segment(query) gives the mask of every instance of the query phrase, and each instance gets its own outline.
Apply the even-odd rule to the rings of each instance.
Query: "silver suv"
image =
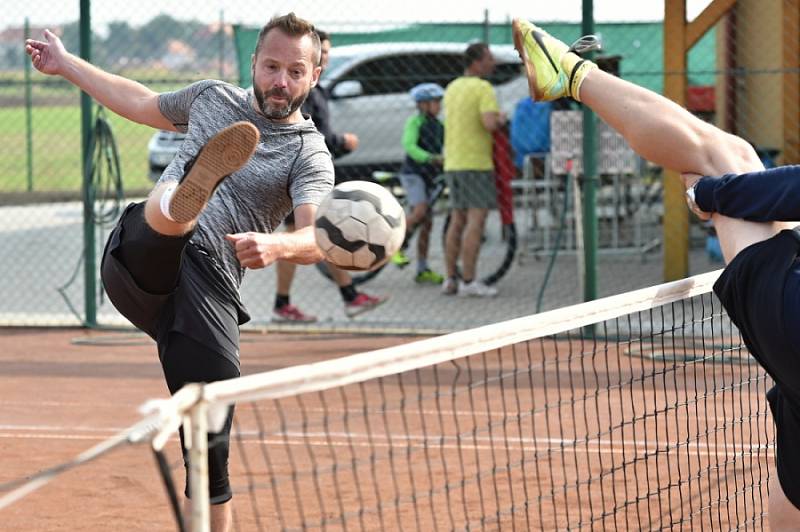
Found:
[[[463,55],[467,45],[461,43],[376,43],[334,47],[331,52],[329,64],[320,82],[330,93],[331,124],[336,132],[354,132],[359,138],[359,149],[336,160],[337,169],[349,177],[365,177],[376,169],[389,170],[399,168],[404,158],[401,140],[404,123],[415,111],[415,106],[408,93],[412,86],[422,82],[435,82],[444,87],[464,72]],[[509,45],[495,45],[490,47],[496,62],[496,69],[490,80],[495,88],[501,109],[510,117],[518,101],[528,95],[528,87],[517,52]],[[172,159],[183,141],[184,135],[180,133],[161,131],[152,136],[148,147],[151,177],[157,179]]]

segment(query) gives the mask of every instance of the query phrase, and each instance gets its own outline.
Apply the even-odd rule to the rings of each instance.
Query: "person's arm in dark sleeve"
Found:
[[[758,222],[781,221],[800,221],[800,166],[792,165],[743,174],[728,174],[720,178],[712,177],[704,177],[698,181],[695,190],[695,202],[702,211],[718,213],[729,217]]]
[[[315,89],[311,91],[306,102],[303,107],[304,112],[308,113],[311,117],[317,129],[324,137],[325,143],[333,158],[336,158],[346,154],[350,151],[346,146],[344,136],[333,131],[330,124],[330,114],[326,97],[320,90]]]

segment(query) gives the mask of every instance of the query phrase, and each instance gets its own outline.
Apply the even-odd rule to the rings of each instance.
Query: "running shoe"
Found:
[[[489,286],[478,280],[474,280],[468,284],[462,281],[459,282],[458,291],[458,296],[463,297],[495,297],[499,291],[495,287]]]
[[[512,28],[514,45],[525,66],[531,95],[535,101],[552,101],[567,96],[579,101],[580,86],[589,71],[598,68],[595,64],[579,57],[564,43],[528,21],[521,19],[513,19]]]
[[[398,267],[403,268],[407,266],[411,261],[402,249],[394,253],[390,259],[393,264]]]
[[[345,304],[345,312],[347,316],[351,318],[376,308],[388,300],[389,296],[372,296],[365,293],[358,293],[355,299]]]
[[[432,284],[439,285],[444,282],[444,276],[429,269],[426,269],[422,271],[417,273],[415,277],[415,282],[421,284]]]
[[[448,278],[443,281],[442,287],[442,295],[453,295],[457,294],[458,290],[458,280],[455,278]]]
[[[317,317],[312,315],[308,315],[299,310],[295,305],[287,304],[273,309],[273,316],[272,321],[277,322],[310,323],[317,321]]]

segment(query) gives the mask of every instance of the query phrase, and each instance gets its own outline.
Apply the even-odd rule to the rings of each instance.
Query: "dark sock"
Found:
[[[340,291],[341,295],[345,302],[349,303],[353,301],[357,296],[357,292],[354,285],[352,283],[346,286],[340,287]]]
[[[274,307],[276,309],[282,308],[290,303],[290,296],[288,295],[276,294],[276,297]]]

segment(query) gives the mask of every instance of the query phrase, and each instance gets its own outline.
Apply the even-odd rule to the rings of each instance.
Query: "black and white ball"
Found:
[[[330,263],[347,270],[370,270],[385,264],[392,255],[399,249],[404,239],[406,226],[404,210],[394,196],[385,188],[375,183],[364,181],[349,181],[337,185],[318,207],[315,222],[315,235],[317,243]]]

